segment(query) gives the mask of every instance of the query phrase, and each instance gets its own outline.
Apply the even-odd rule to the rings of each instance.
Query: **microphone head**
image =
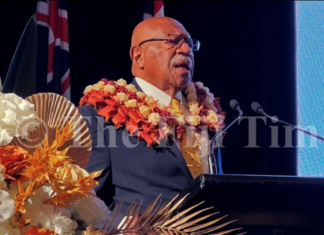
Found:
[[[254,111],[257,113],[261,113],[262,107],[259,103],[255,102],[254,101],[251,105],[251,107],[253,110]]]
[[[238,108],[240,106],[237,100],[233,99],[230,101],[230,107],[235,110],[237,106]]]

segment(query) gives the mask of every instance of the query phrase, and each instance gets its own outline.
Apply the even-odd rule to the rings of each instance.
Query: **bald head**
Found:
[[[144,20],[137,25],[133,31],[131,43],[131,47],[139,45],[139,43],[147,39],[166,34],[169,34],[171,29],[176,30],[174,29],[178,30],[182,28],[182,33],[186,33],[187,32],[180,22],[174,19],[167,17],[155,17]]]
[[[172,35],[179,35],[190,38],[189,34],[180,22],[168,17],[153,17],[140,22],[133,31],[131,42],[130,55],[132,62],[132,72],[133,76],[141,78],[172,96],[177,92],[183,89],[187,86],[191,79],[193,72],[193,54],[192,50],[187,43],[179,42],[181,43],[174,43],[171,41]],[[160,36],[161,38],[154,40],[149,40]],[[144,40],[145,42],[141,44]]]

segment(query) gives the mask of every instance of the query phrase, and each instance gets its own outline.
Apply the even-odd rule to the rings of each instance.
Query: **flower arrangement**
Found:
[[[82,124],[78,124],[76,130],[73,123],[84,121],[77,112],[76,108],[63,97],[52,93],[43,93],[34,95],[24,100],[14,94],[0,94],[0,102],[3,106],[5,111],[1,114],[0,131],[0,137],[3,141],[0,145],[0,234],[7,235],[73,235],[77,233],[83,235],[141,234],[209,234],[234,222],[230,221],[214,226],[219,221],[226,216],[196,226],[196,221],[202,221],[216,213],[205,216],[201,214],[209,208],[191,212],[195,207],[199,206],[202,202],[178,214],[174,213],[183,200],[175,201],[176,198],[166,205],[158,205],[159,197],[141,214],[137,214],[141,206],[135,203],[128,211],[125,218],[117,228],[115,223],[122,205],[117,205],[113,212],[109,210],[103,201],[96,197],[93,188],[99,183],[94,179],[101,175],[100,171],[89,174],[86,170],[82,169],[77,163],[84,165],[84,158],[89,157],[84,151],[78,156],[72,151],[71,140],[78,133],[78,139],[82,139],[83,146],[85,150],[89,143],[86,139],[91,135],[82,128]],[[114,89],[124,91],[116,93],[113,99],[106,99],[105,103],[116,102],[117,111],[122,114],[110,114],[116,125],[123,126],[125,121],[119,120],[124,117],[126,108],[130,108],[134,112],[125,117],[136,120],[137,115],[142,118],[142,122],[147,124],[147,133],[156,133],[156,123],[155,116],[163,117],[173,111],[168,107],[161,107],[159,103],[135,90],[133,86],[127,86],[123,80],[119,80],[116,85],[107,81],[106,92],[110,93]],[[40,138],[46,128],[50,131],[44,137],[43,141],[35,147],[30,148],[27,143],[34,143],[29,137]],[[202,119],[206,118],[207,125],[212,128],[217,128],[221,123],[210,121],[212,115],[203,115]],[[201,99],[197,96],[198,107],[205,107],[206,99]],[[62,114],[70,113],[75,121],[71,121],[67,116],[58,115],[59,110]],[[220,111],[214,105],[207,111],[201,110],[208,113],[211,109],[216,113]],[[132,89],[134,99],[129,99],[128,89]],[[221,232],[226,234],[239,230],[237,228]],[[138,107],[136,95],[140,96],[139,101],[144,104]],[[106,105],[103,109],[107,112],[110,106]],[[189,96],[195,97],[188,89]],[[50,126],[54,127],[54,133],[51,132]],[[95,95],[89,99],[98,99]],[[16,144],[23,142],[22,146]],[[44,129],[41,125],[48,126]],[[141,128],[145,127],[144,123]],[[118,105],[122,103],[126,105]]]
[[[13,94],[0,94],[0,176],[0,234],[17,235],[34,235],[38,234],[51,235],[63,235],[75,234],[75,230],[80,226],[85,228],[83,234],[89,234],[92,229],[101,229],[107,221],[110,212],[104,202],[97,198],[93,190],[98,183],[95,179],[102,172],[94,172],[90,174],[85,170],[72,162],[71,156],[66,155],[70,146],[61,149],[74,136],[73,127],[74,123],[66,121],[62,127],[56,127],[54,141],[50,141],[46,134],[42,144],[36,147],[32,153],[21,147],[10,143],[15,138],[26,139],[31,131],[35,131],[40,124],[34,104]]]
[[[212,131],[216,131],[225,126],[224,122],[225,114],[221,109],[219,104],[220,100],[210,93],[208,88],[203,86],[202,82],[191,83],[184,91],[187,97],[190,115],[186,117],[182,115],[178,116],[175,115],[178,111],[174,105],[165,106],[150,96],[146,96],[143,92],[137,90],[134,84],[127,84],[125,80],[121,79],[114,81],[103,78],[98,83],[86,87],[84,91],[84,95],[80,101],[79,106],[88,105],[94,106],[100,116],[105,117],[105,121],[111,120],[115,125],[115,128],[126,128],[132,136],[138,130],[137,136],[139,140],[143,139],[149,146],[156,144],[163,138],[173,135],[172,130],[175,130],[175,138],[182,139],[182,134],[186,132],[187,127],[192,127],[197,134],[202,126],[207,127]],[[202,137],[198,135],[195,135],[197,140]],[[199,141],[195,141],[199,146]]]

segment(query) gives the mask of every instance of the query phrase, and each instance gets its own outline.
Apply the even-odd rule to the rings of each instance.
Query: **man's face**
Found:
[[[174,44],[169,42],[165,40],[155,41],[147,42],[146,44],[144,57],[145,59],[144,71],[150,78],[162,80],[167,88],[167,86],[173,86],[180,90],[184,89],[191,82],[193,74],[194,62],[193,51],[189,48],[188,44],[184,42],[179,44]],[[159,28],[153,37],[157,37],[163,35],[169,34],[182,35],[189,38],[190,36],[186,30],[180,25],[173,23]]]

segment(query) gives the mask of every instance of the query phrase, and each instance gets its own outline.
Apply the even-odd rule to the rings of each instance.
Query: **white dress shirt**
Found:
[[[135,77],[135,79],[138,84],[142,90],[147,96],[151,96],[160,103],[161,103],[166,106],[170,104],[172,97],[148,82],[138,77]],[[181,110],[183,114],[186,118],[190,113],[188,109],[188,103],[187,101],[180,91],[174,97],[180,100],[180,104]],[[203,148],[203,151],[200,151],[200,155],[202,162],[204,173],[208,173],[209,172],[208,167],[208,163],[209,147],[205,148]],[[174,141],[180,150],[180,141],[177,139],[173,138]],[[210,143],[208,139],[208,147]]]

